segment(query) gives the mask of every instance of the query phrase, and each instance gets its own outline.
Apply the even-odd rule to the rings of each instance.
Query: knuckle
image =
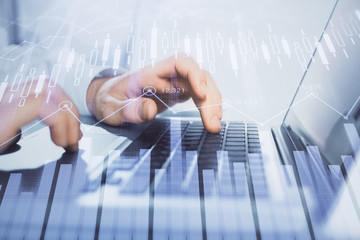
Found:
[[[187,54],[186,56],[185,52],[178,52],[177,57],[178,55],[178,59],[183,59],[187,58]],[[189,58],[191,58],[190,56]]]
[[[202,68],[201,73],[205,76],[207,76],[211,74],[207,71],[209,70],[203,69]]]

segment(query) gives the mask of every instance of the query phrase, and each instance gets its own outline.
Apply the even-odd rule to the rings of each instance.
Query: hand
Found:
[[[20,128],[38,118],[50,127],[51,139],[57,145],[63,147],[67,150],[74,151],[78,150],[78,142],[82,136],[80,129],[80,124],[67,108],[63,107],[60,111],[59,104],[66,101],[70,105],[72,104],[71,110],[78,118],[79,116],[78,111],[75,105],[71,103],[70,99],[59,86],[56,86],[51,89],[52,92],[47,104],[46,101],[49,89],[47,88],[49,81],[45,80],[43,91],[37,95],[35,92],[36,80],[31,85],[27,84],[25,92],[29,91],[29,94],[23,107],[17,107],[21,98],[20,94],[20,90],[16,92],[10,104],[3,100],[0,106],[1,119],[0,128],[0,152],[4,151],[8,146],[20,139],[21,132]],[[10,89],[6,89],[3,99],[9,99]],[[22,91],[24,84],[19,87]]]
[[[119,125],[125,122],[142,123],[154,119],[157,114],[168,108],[158,99],[154,95],[150,96],[145,95],[139,98],[143,93],[143,89],[148,86],[153,86],[156,90],[156,95],[170,107],[177,103],[186,101],[191,97],[199,109],[204,126],[209,132],[216,133],[221,130],[220,122],[222,115],[222,109],[221,104],[222,98],[220,93],[216,86],[214,81],[208,72],[200,69],[194,60],[184,54],[179,54],[177,60],[174,56],[157,63],[154,67],[148,66],[139,71],[132,72],[118,77],[99,79],[92,82],[88,88],[87,97],[87,104],[89,109],[95,116],[98,120],[102,120],[111,125]],[[163,88],[175,89],[179,88],[182,90],[180,94],[163,93]]]

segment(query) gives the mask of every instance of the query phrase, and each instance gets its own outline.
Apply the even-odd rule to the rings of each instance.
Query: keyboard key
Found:
[[[250,147],[256,147],[260,148],[261,144],[260,146],[260,143],[257,143],[251,142],[247,145]]]
[[[224,150],[229,151],[244,151],[245,153],[246,149],[245,146],[225,146]]]
[[[248,151],[250,153],[261,153],[261,149],[259,148],[249,148]]]
[[[245,136],[244,138],[240,137],[242,138],[236,137],[227,137],[226,140],[228,142],[245,142]]]
[[[243,142],[239,142],[227,141],[226,140],[225,147],[228,146],[244,146],[245,148],[245,141]]]
[[[228,151],[228,157],[242,158],[246,158],[246,154],[245,152],[240,150],[235,150],[237,151]]]

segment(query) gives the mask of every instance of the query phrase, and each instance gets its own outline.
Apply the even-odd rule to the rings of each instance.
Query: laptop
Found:
[[[92,118],[82,118],[82,128],[84,136],[80,142],[79,153],[69,153],[51,143],[48,127],[44,127],[22,138],[13,152],[1,156],[0,191],[0,235],[6,239],[181,239],[315,239],[332,238],[339,239],[360,237],[360,191],[356,188],[359,180],[360,87],[359,73],[360,51],[359,45],[360,5],[357,0],[338,0],[335,5],[281,125],[270,130],[258,128],[257,124],[224,119],[221,132],[217,134],[207,133],[199,119],[188,112],[167,117],[166,113],[149,123],[141,125],[127,124],[116,128],[96,123]]]

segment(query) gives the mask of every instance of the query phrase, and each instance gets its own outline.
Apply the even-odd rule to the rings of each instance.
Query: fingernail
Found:
[[[79,136],[79,141],[83,136],[83,134],[81,130],[80,131]]]
[[[205,82],[202,82],[201,85],[201,89],[204,97],[205,96],[207,95],[207,86]]]

